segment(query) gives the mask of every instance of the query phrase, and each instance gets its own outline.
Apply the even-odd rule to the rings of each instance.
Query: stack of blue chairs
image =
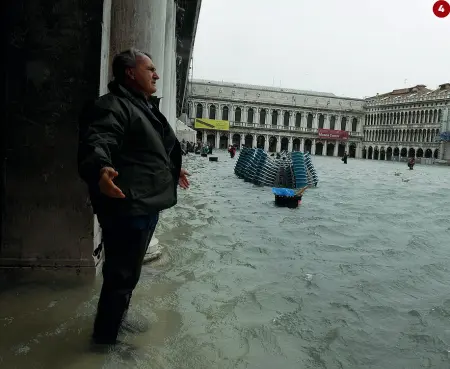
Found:
[[[308,182],[310,186],[312,185],[316,187],[319,181],[318,178],[316,171],[312,163],[312,160],[310,155],[308,152],[304,154],[304,160],[306,165],[308,177]]]
[[[308,185],[307,171],[304,158],[304,154],[301,152],[293,152],[291,155],[292,159],[293,173],[294,171],[295,181],[295,188],[302,188]]]
[[[253,150],[247,148],[243,148],[241,152],[239,158],[236,163],[234,171],[237,176],[245,180],[248,178],[249,174],[249,168],[253,168],[253,159],[254,154]]]
[[[240,178],[250,182],[256,185],[287,188],[295,189],[302,188],[308,185],[317,185],[318,181],[318,177],[309,154],[304,154],[300,152],[295,152],[291,153],[285,152],[281,153],[280,158],[275,158],[268,155],[263,149],[255,149],[243,148],[239,156],[234,169],[235,174]]]
[[[261,181],[262,173],[268,159],[268,155],[267,154],[264,150],[260,149],[255,149],[253,154],[253,158],[252,162],[253,166],[248,168],[248,181],[249,181],[255,184],[262,185]]]

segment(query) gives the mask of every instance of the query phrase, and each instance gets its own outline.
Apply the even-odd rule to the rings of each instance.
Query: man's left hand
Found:
[[[190,175],[186,169],[182,168],[180,172],[179,182],[179,186],[183,189],[188,189],[190,185],[190,183],[187,177],[190,176]]]

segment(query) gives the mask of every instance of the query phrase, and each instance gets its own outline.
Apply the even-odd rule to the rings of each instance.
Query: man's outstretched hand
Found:
[[[179,186],[184,189],[188,189],[190,185],[190,183],[187,177],[190,176],[186,169],[182,168],[180,172],[179,182]]]
[[[119,187],[114,184],[113,179],[118,176],[118,172],[110,167],[106,167],[101,169],[100,174],[99,187],[101,192],[105,195],[109,197],[116,198],[125,198],[125,196]]]

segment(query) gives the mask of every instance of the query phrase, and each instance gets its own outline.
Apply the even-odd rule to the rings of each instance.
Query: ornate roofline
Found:
[[[279,87],[273,87],[258,85],[246,84],[229,82],[225,82],[212,80],[196,79],[192,79],[191,82],[192,84],[196,84],[212,86],[225,87],[232,87],[241,88],[259,91],[264,91],[281,92],[314,96],[320,97],[341,99],[344,100],[351,100],[364,102],[364,99],[355,98],[347,97],[341,97],[331,93],[302,90],[291,89]]]

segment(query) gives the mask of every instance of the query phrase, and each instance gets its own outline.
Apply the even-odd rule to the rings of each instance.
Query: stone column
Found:
[[[280,152],[281,150],[281,141],[282,137],[280,136],[276,136],[277,141],[276,148],[276,152]]]
[[[306,112],[301,112],[302,116],[301,114],[301,128],[306,128],[307,126],[307,119],[308,113]]]
[[[269,149],[269,135],[264,135],[265,139],[264,148],[265,151],[268,151]]]
[[[248,112],[248,108],[249,107],[245,106],[240,109],[242,109],[241,112],[242,112],[241,115],[241,120],[244,124],[243,125],[243,126],[247,125],[245,123],[247,123]]]
[[[305,147],[305,140],[306,139],[302,138],[300,140],[300,146],[299,148],[300,152],[304,153]]]
[[[316,149],[316,139],[314,139],[312,140],[311,155],[315,155]],[[302,139],[302,143],[303,141],[305,139]]]
[[[318,113],[314,113],[313,116],[313,126],[312,124],[313,129],[318,129],[318,119],[319,115]]]
[[[291,152],[293,151],[293,137],[289,137],[288,147],[288,151]]]
[[[151,53],[153,61],[157,68],[160,79],[158,82],[158,89],[157,96],[161,98],[164,85],[164,77],[165,65],[164,61],[166,40],[165,34],[166,30],[166,22],[167,0],[158,1],[154,0],[112,0],[111,15],[111,23],[110,46],[111,46],[110,61],[119,52],[131,47],[135,47],[144,51]]]
[[[257,139],[258,135],[256,134],[254,134],[253,137],[253,141],[252,146],[253,144],[252,148],[256,148],[257,146]]]
[[[327,114],[325,118],[324,124],[324,128],[326,129],[330,129],[330,119],[331,115],[329,114]]]
[[[161,110],[173,128],[176,123],[176,74],[176,58],[175,21],[175,3],[171,0],[166,0],[162,2],[167,4],[165,13],[166,17],[165,40],[165,45],[161,46],[164,48],[164,59],[163,61],[165,70],[163,76],[162,91]],[[157,70],[162,69],[155,61]],[[153,58],[153,50],[149,50],[152,55]],[[161,86],[161,81],[159,81],[159,85]],[[151,45],[152,49],[155,47]]]
[[[338,150],[340,142],[338,141],[336,141],[334,147],[333,156],[337,157],[338,155]]]
[[[221,132],[217,131],[215,133],[215,149],[219,149],[220,147],[220,133]]]
[[[294,129],[295,125],[295,113],[293,111],[289,111],[289,129],[292,130]]]
[[[175,5],[173,1],[161,0],[112,0],[111,12],[110,59],[119,52],[131,47],[135,47],[151,54],[159,75],[157,97],[163,97],[161,101],[161,110],[173,128],[176,124],[175,113],[176,90],[175,63]],[[146,257],[146,261],[159,256],[161,252],[157,246],[157,241],[155,237],[151,242]]]

